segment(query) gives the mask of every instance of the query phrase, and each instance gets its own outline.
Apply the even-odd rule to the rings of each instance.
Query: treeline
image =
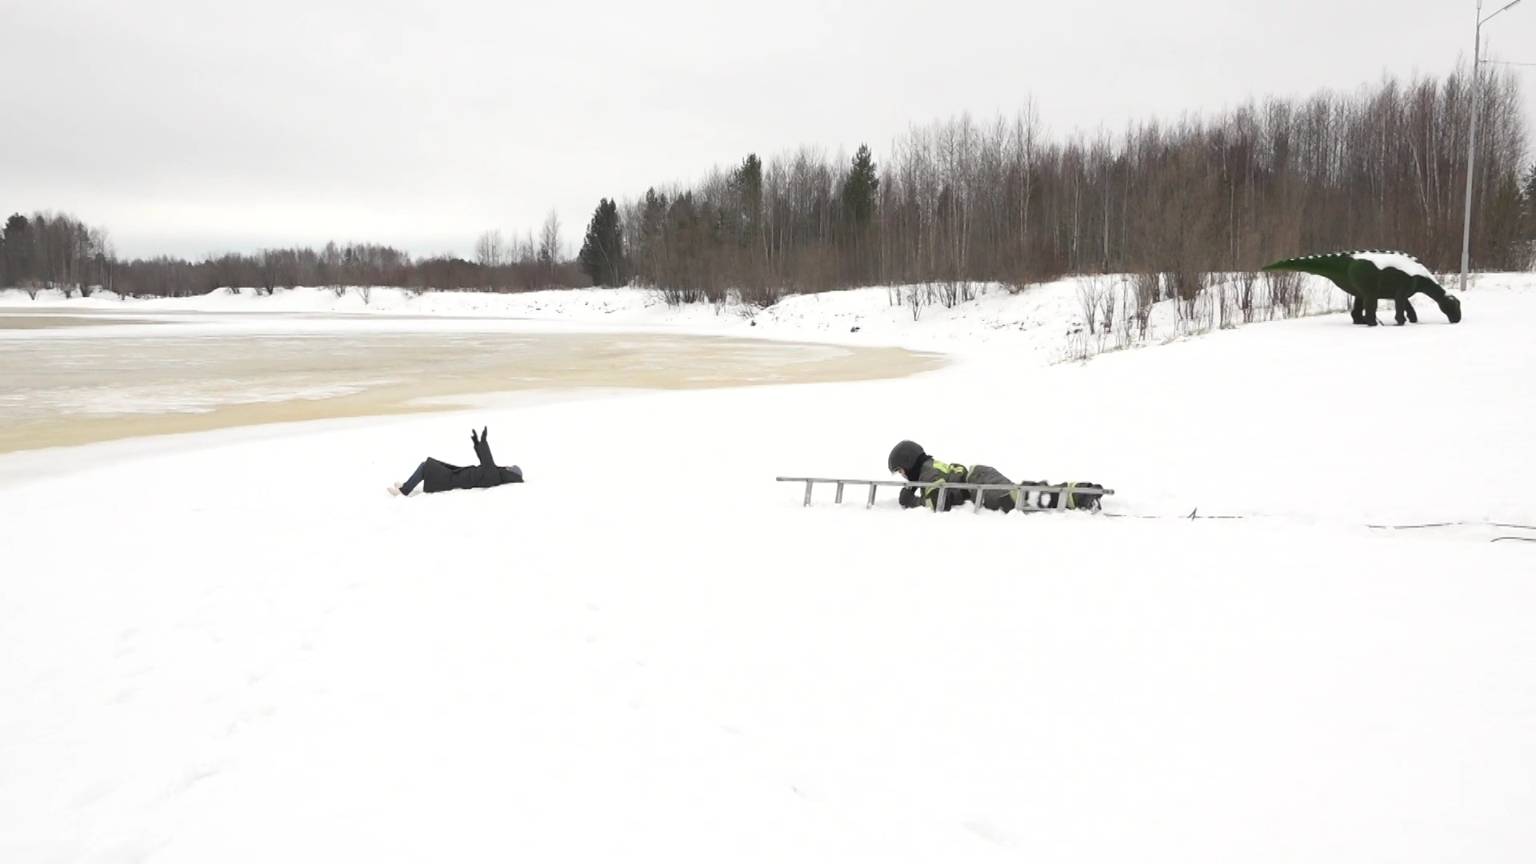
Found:
[[[35,298],[36,289],[45,285],[68,285],[71,292],[78,290],[90,291],[93,286],[110,284],[117,268],[108,234],[104,229],[88,227],[77,219],[63,214],[39,213],[28,218],[16,213],[9,217],[0,230],[0,287],[19,286],[27,288]]]
[[[1460,70],[1441,79],[1388,80],[1350,95],[1332,93],[1251,103],[1213,117],[1134,124],[1122,132],[1053,140],[1032,109],[980,123],[965,117],[914,128],[896,139],[880,159],[865,145],[849,158],[807,148],[765,162],[754,153],[690,186],[653,187],[637,200],[600,200],[575,261],[562,258],[559,220],[552,212],[540,231],[509,240],[494,230],[478,237],[472,260],[447,255],[417,260],[387,245],[351,244],[222,255],[195,262],[174,258],[117,261],[105,232],[59,214],[12,215],[0,237],[0,284],[87,291],[95,285],[124,294],[193,294],[228,285],[274,291],[295,285],[511,290],[634,283],[661,288],[672,302],[720,300],[734,292],[749,302],[770,303],[782,294],[870,284],[1032,283],[1070,273],[1156,273],[1169,294],[1185,297],[1203,290],[1208,273],[1252,270],[1275,258],[1342,248],[1389,247],[1410,251],[1438,272],[1458,269],[1471,102],[1471,76]],[[1473,180],[1473,265],[1480,270],[1531,267],[1536,238],[1536,166],[1526,165],[1526,132],[1516,77],[1486,73],[1480,83],[1478,153]]]
[[[222,288],[248,288],[265,293],[296,286],[329,286],[339,290],[351,287],[391,286],[415,290],[481,290],[514,291],[589,285],[576,263],[560,258],[559,220],[551,215],[536,245],[530,236],[525,242],[504,242],[496,231],[480,237],[475,261],[447,255],[416,259],[393,247],[366,243],[328,243],[319,250],[307,247],[262,250],[253,254],[226,254],[193,261],[166,256],[119,261],[105,229],[91,228],[67,214],[36,213],[30,217],[13,213],[0,232],[0,286],[22,287],[33,297],[44,288],[88,296],[97,289],[128,296],[191,296]]]
[[[911,130],[896,140],[877,171],[867,146],[845,161],[808,148],[765,164],[754,154],[690,187],[655,188],[622,206],[626,276],[665,289],[673,300],[717,299],[730,289],[766,303],[782,293],[852,285],[979,281],[1027,283],[1067,273],[1156,272],[1172,275],[1253,269],[1278,257],[1340,248],[1391,247],[1411,251],[1437,271],[1459,268],[1471,80],[1460,71],[1441,80],[1387,81],[1351,96],[1325,92],[1300,100],[1271,99],[1209,118],[1134,125],[1120,134],[1051,141],[1032,109],[982,124],[965,117]],[[1478,269],[1523,269],[1530,266],[1536,229],[1536,166],[1525,166],[1526,136],[1515,77],[1485,74],[1481,87],[1472,259]]]

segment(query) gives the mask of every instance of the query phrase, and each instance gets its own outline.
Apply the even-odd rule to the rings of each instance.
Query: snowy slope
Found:
[[[1388,533],[1365,523],[1476,521],[1536,524],[1536,463],[1528,457],[1536,361],[1522,324],[1536,314],[1536,281],[1503,276],[1465,295],[1465,323],[1364,329],[1337,315],[1261,325],[1065,365],[1027,334],[963,319],[879,323],[868,297],[801,299],[863,316],[859,335],[814,308],[776,329],[858,336],[882,327],[922,348],[942,342],[961,352],[945,370],[895,381],[624,395],[497,405],[473,412],[239,430],[3,456],[0,495],[0,861],[1003,861],[1527,861],[1536,853],[1536,543],[1487,541],[1520,530],[1471,525]],[[1233,514],[1235,521],[902,512],[891,505],[800,508],[800,490],[770,481],[779,472],[881,476],[887,449],[910,436],[943,458],[992,463],[1016,479],[1095,480],[1120,489],[1109,510],[1128,515]],[[498,456],[527,470],[527,486],[398,500],[382,493],[425,455],[465,459],[469,426],[489,424]],[[1006,297],[992,321],[1025,320]],[[651,326],[713,328],[656,314]],[[1040,332],[1068,329],[1041,309]]]
[[[392,288],[373,288],[366,303],[355,289],[339,296],[327,288],[295,288],[266,297],[248,290],[182,298],[124,299],[102,294],[65,300],[56,292],[42,294],[35,302],[16,290],[0,291],[0,314],[44,309],[97,311],[137,317],[188,316],[351,316],[382,326],[405,319],[407,327],[452,326],[455,319],[474,319],[480,326],[499,327],[509,318],[521,329],[612,330],[742,336],[764,339],[820,341],[942,350],[997,339],[1037,341],[1049,327],[1053,347],[1059,348],[1078,304],[1075,282],[1066,279],[1014,295],[997,285],[977,285],[979,299],[955,308],[924,304],[916,317],[902,302],[901,288],[867,288],[810,295],[790,295],[766,310],[739,304],[668,307],[658,292],[639,288],[566,290],[500,294],[477,292],[434,292],[418,295]],[[311,317],[308,326],[325,326]]]
[[[292,327],[328,327],[326,317],[345,316],[379,326],[412,328],[461,327],[460,319],[472,320],[480,327],[507,327],[509,320],[523,330],[671,332],[778,340],[808,340],[857,345],[893,345],[915,349],[963,352],[992,343],[1033,351],[1046,363],[1069,355],[1070,334],[1082,328],[1081,279],[1065,279],[1014,292],[995,284],[973,284],[974,299],[947,308],[937,299],[937,287],[891,286],[788,296],[766,309],[738,303],[668,307],[658,291],[637,288],[557,290],[520,293],[433,292],[416,295],[394,288],[371,288],[366,301],[356,288],[339,294],[328,288],[300,287],[268,296],[247,289],[183,298],[123,299],[99,292],[88,298],[63,299],[59,292],[44,292],[34,301],[18,290],[0,290],[0,314],[50,310],[86,310],[134,317],[183,320],[220,316],[226,326],[258,327],[270,316],[283,315]],[[1151,341],[1158,342],[1176,333],[1173,303],[1163,302],[1152,312]],[[1348,297],[1321,278],[1305,277],[1316,309],[1342,303]],[[1103,277],[1103,286],[1120,288],[1124,277]],[[909,300],[915,289],[921,302],[915,313]]]

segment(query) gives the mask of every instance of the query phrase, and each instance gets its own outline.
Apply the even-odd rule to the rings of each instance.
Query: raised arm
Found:
[[[488,427],[483,427],[477,440],[472,429],[471,435],[477,457],[481,466],[494,466],[495,464],[488,443]]]

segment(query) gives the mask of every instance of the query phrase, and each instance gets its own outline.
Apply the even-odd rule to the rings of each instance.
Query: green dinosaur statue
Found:
[[[1458,323],[1462,317],[1460,300],[1446,293],[1423,265],[1411,256],[1401,252],[1377,250],[1363,250],[1330,253],[1286,259],[1269,264],[1262,269],[1266,271],[1291,271],[1323,276],[1355,298],[1350,312],[1354,324],[1377,326],[1376,308],[1378,300],[1390,298],[1395,302],[1395,322],[1401,326],[1407,320],[1417,324],[1417,315],[1409,299],[1412,294],[1422,293],[1434,300],[1451,323]]]

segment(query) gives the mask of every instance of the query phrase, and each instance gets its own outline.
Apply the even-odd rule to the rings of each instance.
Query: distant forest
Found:
[[[1438,272],[1459,269],[1472,81],[1461,69],[1441,79],[1388,80],[1348,96],[1325,91],[1306,98],[1257,101],[1216,116],[1136,123],[1122,132],[1054,139],[1031,108],[980,123],[967,116],[910,129],[878,157],[864,145],[851,158],[809,148],[763,161],[754,153],[693,183],[653,186],[637,199],[599,201],[575,260],[562,260],[561,225],[552,213],[538,234],[510,240],[491,230],[477,238],[473,257],[414,258],[386,245],[354,243],[227,254],[202,260],[116,258],[107,232],[64,214],[11,215],[0,234],[0,285],[87,293],[97,288],[125,295],[188,295],[230,286],[269,292],[292,286],[394,286],[419,290],[520,290],[633,283],[661,288],[672,302],[719,301],[734,292],[748,302],[770,303],[783,294],[873,284],[992,281],[1023,285],[1073,273],[1163,273],[1168,284],[1200,286],[1211,272],[1250,270],[1279,257],[1344,248],[1385,247],[1409,250]],[[1476,269],[1526,270],[1536,256],[1536,164],[1530,164],[1517,78],[1485,73],[1480,86],[1472,258]]]
[[[504,242],[498,233],[489,232],[478,240],[476,261],[447,256],[414,259],[398,249],[373,243],[328,243],[319,250],[310,247],[261,250],[253,254],[229,253],[194,261],[166,256],[122,261],[115,255],[107,230],[88,226],[69,214],[11,214],[0,233],[0,286],[21,287],[34,296],[42,288],[57,288],[69,296],[103,290],[126,296],[190,296],[228,287],[267,293],[296,286],[329,286],[339,291],[351,287],[391,286],[419,290],[532,290],[541,288],[586,286],[592,284],[575,263],[561,258],[560,223],[552,213],[536,241],[530,236],[516,242]]]

